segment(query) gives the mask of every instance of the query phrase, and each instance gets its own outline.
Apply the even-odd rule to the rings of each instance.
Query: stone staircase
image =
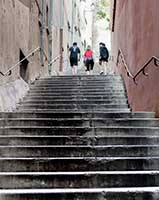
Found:
[[[62,76],[60,77],[52,77],[42,78],[38,80],[31,86],[30,91],[23,101],[18,107],[17,111],[12,113],[0,113],[0,200],[108,200],[159,200],[159,120],[154,118],[154,113],[144,112],[132,113],[128,105],[127,99],[123,82],[120,76]]]

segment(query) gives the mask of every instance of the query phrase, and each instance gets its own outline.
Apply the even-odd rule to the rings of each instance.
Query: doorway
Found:
[[[20,63],[20,75],[22,79],[26,82],[28,82],[28,65],[29,61],[27,59],[23,60],[25,58],[25,56],[20,48],[19,59],[19,61],[24,60]]]

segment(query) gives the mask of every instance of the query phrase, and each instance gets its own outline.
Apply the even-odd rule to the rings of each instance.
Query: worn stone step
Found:
[[[89,109],[64,109],[66,108],[62,109],[49,109],[33,108],[28,108],[18,107],[16,111],[21,112],[36,112],[34,113],[39,112],[53,112],[51,113],[63,110],[65,112],[71,110],[78,111],[82,112],[84,111],[86,112],[91,110]],[[131,112],[130,110],[132,109],[128,108],[124,109],[122,108],[101,108],[103,109],[99,108],[95,108],[97,109],[92,109],[93,112],[101,112],[99,111],[108,112]]]
[[[66,78],[64,79],[40,79],[35,82],[38,83],[70,83],[68,84],[74,83],[78,84],[85,83],[110,83],[114,84],[115,82],[115,84],[119,83],[123,83],[123,80],[121,79],[104,78],[96,79],[89,79],[91,78],[86,79],[72,78],[74,79],[70,78]]]
[[[62,126],[75,126],[73,127],[82,126],[92,127],[105,126],[103,127],[108,126],[106,127],[113,126],[118,126],[116,127],[125,126],[129,126],[136,127],[134,126],[141,127],[159,127],[159,120],[157,119],[152,119],[144,118],[146,119],[134,118],[106,118],[94,118],[90,119],[86,118],[42,118],[30,118],[32,119],[26,118],[8,118],[6,119],[0,119],[0,126],[29,126],[27,127],[36,126],[49,126],[53,128],[53,127]]]
[[[57,110],[58,109],[64,109],[68,110],[73,109],[78,110],[83,109],[85,110],[90,109],[94,110],[99,109],[99,110],[108,109],[112,110],[115,109],[128,109],[128,104],[71,104],[73,105],[69,104],[70,105],[66,104],[51,104],[47,105],[41,104],[33,104],[25,103],[27,104],[22,104],[17,107],[20,109],[29,109],[27,108],[41,109],[45,110],[45,109],[49,110],[53,109]]]
[[[102,82],[102,85],[101,82],[92,82],[94,83],[86,82],[77,82],[79,81],[73,82],[69,81],[68,83],[63,85],[63,83],[61,82],[57,82],[57,84],[53,82],[48,83],[42,82],[44,83],[35,82],[35,83],[30,85],[30,88],[35,88],[35,87],[39,88],[43,87],[41,88],[49,87],[56,88],[57,85],[57,88],[84,88],[82,87],[87,88],[120,88],[125,89],[125,88],[122,82],[121,83],[117,82],[118,83],[114,82],[115,83],[107,82]]]
[[[111,84],[113,83],[88,83],[90,82],[82,83],[78,84],[74,82],[74,83],[63,84],[61,83],[35,83],[35,84],[30,86],[30,89],[38,88],[38,89],[42,88],[42,89],[46,88],[46,89],[48,88],[57,89],[55,88],[60,89],[79,89],[79,90],[83,88],[84,89],[99,89],[97,88],[102,89],[110,90],[115,89],[113,90],[117,89],[121,89],[125,90],[125,88],[123,84],[124,83]]]
[[[69,110],[60,110],[52,112],[48,111],[43,111],[43,110],[35,112],[32,112],[32,110],[29,112],[7,112],[1,112],[0,114],[0,118],[90,118],[88,119],[93,118],[99,117],[104,118],[111,118],[115,117],[119,118],[126,117],[124,118],[133,117],[143,117],[149,118],[154,117],[154,113],[150,113],[146,112],[144,113],[139,113],[123,112],[107,112],[97,111],[93,112],[92,110],[85,111]]]
[[[61,94],[67,95],[68,94],[73,95],[80,94],[78,95],[82,94],[85,95],[83,94],[90,95],[94,95],[98,94],[103,95],[125,95],[125,92],[123,91],[113,91],[97,90],[82,90],[84,91],[80,90],[73,91],[67,90],[57,90],[49,91],[45,90],[43,91],[39,90],[35,91],[37,90],[31,90],[30,89],[29,94],[39,94],[40,92],[40,96],[42,94],[50,95],[51,93],[52,95]]]
[[[73,89],[67,88],[38,88],[34,87],[36,88],[31,88],[29,92],[38,92],[45,93],[54,92],[52,93],[56,92],[56,93],[60,92],[67,93],[65,92],[76,93],[80,93],[87,92],[85,93],[89,92],[87,93],[94,92],[100,92],[115,93],[125,93],[125,90],[123,89],[117,89],[97,88],[88,89],[86,88],[71,88]]]
[[[5,190],[0,190],[0,192],[1,200],[53,200],[91,200],[89,199],[96,200],[147,200],[157,200],[159,195],[159,187],[133,187],[129,188],[106,188],[98,189],[100,188],[94,189],[96,188],[90,189],[33,189]]]
[[[61,84],[38,84],[32,85],[31,84],[30,89],[37,89],[35,88],[42,89],[50,89],[48,88],[57,89],[99,89],[97,88],[102,89],[110,90],[113,89],[115,90],[116,89],[125,90],[125,86],[124,88],[123,84],[118,84],[120,85],[116,84],[117,85],[109,84],[105,84],[107,83],[100,85],[102,84],[90,84],[86,83],[82,84],[83,83],[79,84],[69,84],[65,85]]]
[[[69,78],[74,79],[78,78],[83,79],[91,79],[93,78],[94,80],[98,78],[100,79],[102,78],[106,79],[109,78],[113,79],[111,78],[122,79],[120,75],[114,74],[112,75],[101,75],[103,76],[99,75],[90,75],[92,76],[88,75],[74,75],[76,76],[68,75],[53,76],[48,76],[40,77],[40,79],[38,80],[45,79],[56,79]]]
[[[64,95],[58,94],[54,95],[52,94],[44,95],[46,94],[39,95],[41,94],[27,94],[27,95],[24,99],[25,102],[25,99],[49,99],[47,100],[53,99],[53,100],[57,99],[58,100],[63,99],[74,100],[72,99],[76,100],[80,99],[91,100],[97,100],[95,99],[100,100],[100,99],[103,100],[111,100],[116,99],[114,100],[118,99],[116,100],[120,99],[118,100],[122,99],[125,100],[125,99],[127,100],[126,96],[122,94],[114,95],[114,94],[107,96],[109,95],[103,95],[101,96],[100,94],[96,95],[79,94],[71,94],[66,95],[62,94]]]
[[[4,158],[11,157],[16,157],[14,158],[22,157],[20,158],[27,157],[32,157],[30,158],[37,157],[136,157],[152,157],[159,157],[159,145],[116,145],[88,146],[80,145],[82,146],[72,145],[58,145],[60,146],[54,145],[40,146],[34,145],[26,146],[22,145],[14,146],[2,146],[1,144],[0,149],[0,157]]]
[[[25,104],[47,104],[45,105],[52,104],[66,104],[67,102],[68,106],[70,104],[118,104],[116,103],[121,104],[119,103],[123,104],[127,104],[129,102],[125,99],[124,101],[123,99],[119,100],[115,99],[117,100],[113,99],[115,100],[82,100],[84,99],[76,100],[67,99],[59,100],[48,100],[47,98],[42,100],[40,99],[41,100],[36,99],[38,100],[26,100],[23,102],[23,106]]]
[[[27,112],[1,112],[0,114],[0,118],[90,118],[88,119],[95,118],[154,118],[155,116],[153,112],[133,112],[135,113],[129,112],[110,112],[98,111],[94,111],[94,112],[90,110],[86,111],[68,110],[70,111],[64,110],[60,110],[52,112],[48,111],[43,111],[43,110],[35,112],[31,112],[33,111],[31,109],[29,113],[29,111]]]
[[[62,80],[64,81],[69,80],[84,81],[92,80],[95,81],[102,80],[106,81],[109,80],[114,81],[112,80],[116,81],[118,80],[122,81],[122,80],[121,76],[111,76],[113,75],[107,76],[98,76],[94,75],[88,76],[83,75],[81,76],[61,76],[47,77],[43,77],[42,79],[42,77],[38,80],[36,81],[48,81],[46,80],[58,81],[56,80],[62,81]]]
[[[8,127],[0,127],[0,134],[7,135],[54,135],[62,135],[73,136],[77,135],[82,136],[96,136],[100,135],[102,136],[119,135],[123,135],[123,136],[128,135],[130,136],[139,135],[148,136],[146,135],[158,136],[159,134],[159,127],[138,127],[126,126],[128,127],[122,126],[118,127],[120,126],[113,127],[115,126],[109,127],[79,127],[63,126],[59,127],[37,126],[30,126],[32,127],[26,126],[12,126]]]
[[[65,188],[102,188],[112,188],[117,187],[115,188],[126,187],[155,187],[159,185],[159,171],[128,171],[106,172],[100,171],[102,172],[58,172],[60,173],[54,172],[28,172],[4,173],[0,173],[0,187],[3,189],[33,189],[31,188],[45,189],[49,188],[51,189],[58,188],[56,189]]]
[[[30,87],[41,86],[46,86],[53,87],[51,86],[56,87],[54,86],[61,87],[74,87],[83,86],[83,87],[87,86],[94,87],[92,86],[99,87],[97,86],[101,87],[101,86],[113,88],[111,87],[122,87],[123,89],[124,85],[123,87],[123,82],[121,81],[115,81],[113,84],[112,81],[83,81],[81,82],[69,80],[64,82],[60,81],[45,81],[35,82],[35,84],[30,86]]]
[[[98,146],[105,145],[155,145],[159,144],[159,136],[144,136],[140,135],[128,136],[124,136],[120,135],[116,136],[70,136],[56,136],[40,135],[42,136],[28,135],[30,136],[18,135],[10,135],[6,136],[4,135],[0,135],[0,144],[1,146],[20,145],[66,145],[92,145],[90,146],[96,145],[94,146],[100,145]]]
[[[36,158],[0,158],[0,172],[46,172],[44,171],[51,172],[66,172],[73,171],[71,172],[84,171],[124,171],[129,170],[127,171],[146,170],[158,170],[159,161],[159,157],[154,158],[152,157],[112,157],[114,158],[106,157],[73,157],[57,158],[50,157],[42,158],[38,158],[34,157]]]
[[[75,93],[77,94],[69,93],[64,93],[66,94],[62,93],[63,94],[59,93],[40,93],[42,94],[38,93],[28,93],[26,97],[32,96],[30,97],[36,96],[34,97],[39,97],[39,96],[47,98],[49,97],[56,98],[58,97],[63,98],[63,97],[65,98],[70,97],[70,99],[73,98],[93,98],[91,99],[96,98],[108,99],[117,98],[127,98],[125,94],[123,93],[117,93],[119,94],[115,93],[110,94],[106,93],[95,93],[97,94],[91,93]]]
[[[102,188],[84,189],[80,189],[76,188],[72,189],[32,189],[4,190],[0,190],[0,192],[1,200],[53,200],[103,200],[158,200],[159,192],[158,193],[159,187],[132,187],[130,188]]]

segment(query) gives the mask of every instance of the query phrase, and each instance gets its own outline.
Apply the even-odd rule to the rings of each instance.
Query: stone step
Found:
[[[0,172],[46,172],[44,171],[51,172],[66,172],[73,171],[71,172],[93,171],[124,171],[129,170],[127,171],[146,170],[158,170],[159,162],[159,157],[112,157],[114,158],[106,157],[73,157],[57,158],[50,157],[42,158],[38,158],[34,157],[36,158],[0,158]]]
[[[69,80],[76,81],[89,81],[89,80],[93,81],[97,81],[101,80],[106,81],[113,81],[111,82],[116,81],[114,82],[119,81],[123,81],[122,77],[118,76],[93,76],[95,75],[90,76],[86,76],[82,75],[83,76],[67,76],[63,77],[65,76],[44,77],[43,78],[41,77],[40,79],[36,80],[36,82],[41,81],[65,81]]]
[[[82,90],[84,91],[80,90],[74,91],[67,90],[61,91],[63,90],[59,91],[57,90],[49,91],[46,90],[44,91],[39,90],[39,91],[30,90],[29,93],[30,94],[39,94],[40,92],[40,96],[42,94],[50,95],[50,94],[54,95],[59,94],[67,95],[65,94],[76,95],[80,94],[82,95],[86,94],[87,95],[94,95],[98,94],[103,95],[124,95],[127,94],[123,91],[124,92],[118,91],[113,91],[97,90]]]
[[[56,88],[48,87],[40,88],[42,87],[37,88],[39,87],[33,87],[35,88],[31,88],[30,91],[31,92],[55,92],[53,91],[60,92],[67,92],[65,91],[72,93],[72,92],[76,93],[91,92],[97,91],[104,92],[108,92],[112,93],[111,92],[115,93],[115,92],[119,93],[121,92],[125,92],[125,89],[121,88],[123,89],[119,88],[98,88],[100,87],[96,88],[83,88],[85,87],[77,88]]]
[[[84,83],[80,83],[78,84],[74,82],[75,83],[69,83],[65,84],[59,83],[35,83],[34,85],[30,85],[31,90],[33,88],[50,88],[54,89],[55,88],[62,89],[66,88],[67,89],[82,89],[80,88],[89,89],[97,89],[97,88],[101,89],[105,89],[109,90],[114,89],[124,89],[125,91],[125,86],[124,88],[123,83],[116,83],[118,84],[114,83],[115,84],[109,83],[90,83],[88,82]]]
[[[123,89],[123,81],[115,81],[113,84],[112,81],[78,81],[80,82],[76,81],[69,80],[64,82],[62,81],[38,81],[34,83],[36,84],[33,84],[29,87],[42,86],[48,86],[53,87],[51,86],[64,87],[74,87],[83,86],[87,86],[94,87],[92,86],[99,87],[97,86],[101,87],[101,86],[113,88],[111,87],[122,87]]]
[[[65,126],[57,127],[37,126],[30,126],[32,127],[26,126],[12,126],[8,127],[0,127],[0,134],[3,135],[57,135],[76,136],[99,136],[97,135],[104,136],[114,136],[118,135],[127,136],[141,135],[146,136],[158,136],[159,134],[159,127],[138,127],[126,126],[128,127],[122,126],[118,127],[120,126],[113,127],[115,126],[109,127],[77,127]]]
[[[70,94],[65,95],[57,94],[56,95],[50,94],[44,95],[46,94],[39,95],[41,94],[30,94],[28,93],[26,97],[23,99],[25,102],[25,99],[46,99],[50,100],[51,99],[55,100],[55,99],[59,100],[61,99],[72,100],[70,99],[75,100],[81,99],[90,100],[116,100],[117,99],[121,100],[119,99],[127,100],[126,96],[124,95],[126,94],[122,94],[112,95],[114,94],[107,96],[109,95],[102,95],[101,97],[101,94],[94,95],[80,94],[72,94],[68,95]]]
[[[90,75],[92,76],[88,75],[74,75],[76,76],[68,75],[53,76],[48,76],[40,77],[40,81],[42,79],[56,79],[69,78],[73,79],[78,78],[83,79],[87,78],[88,79],[90,78],[91,79],[93,78],[94,80],[98,78],[105,78],[103,79],[112,78],[110,79],[114,78],[118,79],[122,79],[120,75],[114,74],[112,75],[101,75],[103,76],[99,75]]]
[[[32,145],[46,145],[84,145],[95,146],[100,145],[98,146],[105,145],[155,145],[159,144],[159,136],[145,136],[141,135],[127,136],[120,135],[114,136],[70,136],[63,135],[65,136],[60,136],[54,135],[56,136],[40,135],[42,136],[30,135],[27,136],[23,135],[7,135],[9,136],[4,135],[0,135],[0,145],[3,146],[8,146],[25,145],[23,146]]]
[[[98,89],[101,90],[125,90],[125,88],[122,83],[120,84],[103,83],[102,84],[98,83],[97,84],[95,83],[93,84],[85,82],[87,83],[84,83],[80,82],[79,84],[75,83],[71,84],[73,83],[63,84],[65,85],[58,83],[59,84],[49,83],[37,83],[33,85],[30,85],[29,88],[32,89],[42,89],[40,90],[47,89],[54,89],[63,90],[63,89],[70,90],[68,89],[73,90],[82,90],[80,89],[85,90],[83,89],[88,90]]]
[[[157,200],[159,195],[159,187],[133,187],[129,188],[106,188],[80,189],[76,188],[72,189],[32,189],[4,190],[0,190],[0,192],[1,200],[45,200],[92,200],[143,200]]]
[[[92,146],[88,146],[80,145],[82,146],[72,145],[58,145],[60,146],[54,145],[38,146],[33,145],[27,146],[22,145],[12,146],[2,146],[1,144],[0,149],[0,157],[3,158],[8,158],[12,157],[17,158],[23,158],[28,157],[26,158],[43,157],[74,157],[159,157],[159,145],[112,145]]]
[[[41,112],[52,112],[52,113],[63,110],[65,112],[69,111],[70,110],[78,111],[81,112],[85,111],[86,112],[91,110],[89,109],[75,109],[77,108],[73,109],[48,109],[32,108],[28,108],[18,107],[16,111],[21,112],[34,112],[32,113]],[[103,108],[102,109],[100,108],[95,108],[97,109],[92,109],[93,112],[101,112],[99,111],[108,112],[130,112],[130,108],[122,109],[124,108],[105,108],[107,109]]]
[[[48,111],[46,111],[46,112],[42,110],[37,112],[32,112],[32,110],[29,112],[10,112],[6,113],[2,112],[0,114],[0,118],[90,118],[88,119],[95,118],[154,118],[155,116],[153,112],[133,112],[135,113],[129,112],[111,112],[97,111],[93,112],[92,110],[88,110],[88,112],[84,111],[70,110],[69,111],[65,110],[60,110],[52,112]]]
[[[56,109],[54,110],[60,109],[64,109],[68,110],[72,109],[79,110],[83,109],[85,110],[89,109],[96,110],[100,110],[100,109],[102,110],[109,109],[107,110],[111,109],[109,110],[118,109],[128,109],[128,105],[126,104],[71,104],[73,105],[69,104],[70,105],[66,104],[51,104],[47,105],[43,104],[30,104],[25,103],[18,106],[19,109],[27,109],[31,108],[36,109],[41,109],[46,110],[44,109],[51,110]]]
[[[25,102],[24,100],[23,105],[26,104],[47,104],[45,105],[52,104],[66,104],[67,102],[68,106],[70,104],[118,104],[116,103],[121,104],[119,103],[123,104],[127,104],[129,102],[125,99],[121,99],[117,100],[118,99],[110,100],[82,100],[84,99],[76,100],[68,99],[58,100],[54,100],[50,99],[52,100],[45,99],[41,100],[42,99],[38,100],[39,99],[35,100],[34,99],[32,100],[26,100],[25,98]]]
[[[48,83],[60,83],[58,84],[65,83],[63,84],[68,83],[70,83],[68,84],[74,83],[78,85],[78,84],[93,83],[91,84],[98,83],[110,83],[115,84],[119,83],[122,84],[123,82],[123,80],[121,79],[110,79],[112,78],[106,79],[73,79],[67,78],[69,79],[40,79],[36,81],[36,85],[38,83],[43,83],[47,84]]]
[[[53,128],[53,127],[62,126],[75,126],[73,127],[82,126],[92,127],[105,126],[103,127],[108,126],[106,127],[113,126],[119,126],[117,127],[124,126],[131,126],[136,127],[134,126],[149,127],[159,127],[159,120],[157,119],[151,119],[145,118],[147,119],[133,118],[106,118],[94,118],[90,119],[86,118],[42,118],[30,118],[32,119],[26,118],[8,118],[6,119],[0,119],[0,126],[30,126],[28,127],[35,126],[49,126]]]
[[[115,188],[126,187],[156,187],[159,183],[159,171],[126,171],[108,172],[102,171],[100,172],[47,172],[41,173],[43,172],[30,172],[0,173],[0,187],[3,189],[30,189],[34,188],[43,189],[47,189],[47,188],[51,189],[58,188],[56,189],[69,188],[86,188],[84,189],[93,188],[112,188],[117,187]]]
[[[45,89],[39,89],[35,88],[37,89],[30,89],[28,93],[46,93],[50,94],[51,93],[55,94],[59,93],[68,94],[66,93],[75,94],[88,94],[86,93],[90,94],[95,93],[95,94],[97,93],[110,94],[108,93],[113,94],[111,93],[116,94],[126,94],[125,90],[121,89],[95,89],[90,90],[88,89],[89,90],[85,89],[79,89],[81,90],[75,89],[51,89],[53,88]]]

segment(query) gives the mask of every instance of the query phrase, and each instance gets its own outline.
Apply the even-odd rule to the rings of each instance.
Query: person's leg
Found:
[[[104,72],[103,67],[103,60],[101,59],[99,63],[100,63],[100,74],[101,76]]]
[[[90,66],[91,64],[90,75],[94,74],[93,73],[94,61],[92,58],[91,62]]]
[[[74,72],[76,76],[77,74],[77,67],[78,69],[77,65],[74,65]]]
[[[102,65],[100,67],[100,73],[101,75],[104,74],[103,64],[104,64],[102,61]]]
[[[103,62],[103,69],[104,75],[107,75],[107,66],[106,62]]]
[[[107,75],[108,73],[108,68],[107,70],[108,65],[107,67],[107,62],[105,62],[103,63],[104,69],[104,75]]]
[[[72,66],[72,75],[75,75],[74,66]]]
[[[72,58],[70,58],[70,62],[72,73],[72,75],[75,75],[74,70],[74,59]]]

